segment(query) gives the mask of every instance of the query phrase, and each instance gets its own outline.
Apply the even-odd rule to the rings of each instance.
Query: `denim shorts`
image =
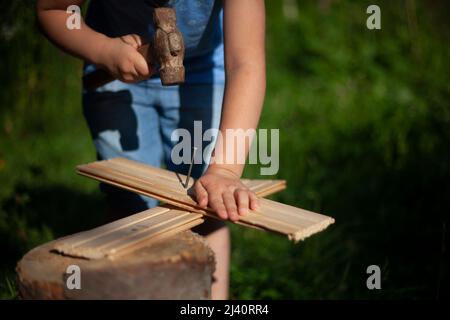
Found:
[[[116,80],[95,90],[83,93],[83,112],[92,136],[98,159],[102,160],[117,157],[123,157],[145,163],[156,167],[163,166],[178,173],[187,174],[188,164],[175,165],[171,159],[171,150],[178,141],[171,141],[172,132],[178,128],[187,129],[193,138],[194,121],[202,121],[202,131],[212,128],[218,128],[220,119],[224,88],[224,84],[184,84],[177,86],[164,87],[160,84],[150,80],[140,82],[136,84],[128,84]],[[105,194],[109,207],[125,215],[141,211],[157,205],[156,200],[119,189],[102,183],[100,187]],[[199,177],[206,168],[206,163],[193,165],[192,174],[194,178]]]

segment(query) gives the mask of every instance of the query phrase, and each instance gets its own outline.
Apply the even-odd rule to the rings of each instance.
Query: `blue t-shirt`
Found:
[[[173,0],[168,3],[175,9],[177,18],[177,26],[183,36],[186,50],[184,63],[186,72],[186,83],[223,83],[225,78],[224,71],[223,36],[222,22],[223,18],[222,0]],[[153,37],[155,29],[153,22],[153,7],[148,3],[152,1],[140,0],[91,0],[89,6],[86,17],[86,23],[93,29],[110,37],[117,37],[133,33],[141,36],[150,41]],[[159,81],[159,76],[155,75],[149,81]],[[86,71],[92,68],[92,65],[86,65]]]

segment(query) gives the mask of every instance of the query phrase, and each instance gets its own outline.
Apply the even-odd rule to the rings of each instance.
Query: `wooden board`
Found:
[[[127,217],[102,226],[64,238],[58,241],[52,246],[52,250],[68,256],[90,259],[115,258],[173,235],[182,231],[188,230],[204,222],[203,214],[195,213],[184,210],[179,210],[175,207],[169,205],[165,205],[150,209]],[[259,196],[263,196],[268,195],[285,188],[285,181],[281,180],[247,180],[242,181]],[[168,176],[164,178],[172,179],[174,177]]]
[[[168,237],[179,232],[184,231],[203,223],[203,215],[183,210],[179,210],[168,207],[155,207],[99,227],[64,238],[54,243],[52,250],[65,255],[90,259],[99,259],[107,257],[116,257],[127,253],[140,247],[140,245],[148,245],[154,242]]]
[[[284,190],[286,187],[286,181],[284,180],[266,180],[256,179],[252,180],[248,179],[241,179],[242,182],[252,191],[259,197],[265,197],[274,193]]]
[[[211,208],[204,209],[198,206],[188,190],[182,187],[186,177],[163,169],[153,167],[123,158],[115,158],[108,160],[95,162],[77,167],[77,172],[82,175],[132,191],[164,201],[179,208],[217,218],[214,212]],[[236,223],[250,227],[268,230],[285,235],[291,240],[297,242],[324,229],[334,222],[333,218],[324,215],[265,199],[260,199],[260,210],[252,211],[241,217]],[[275,184],[286,186],[283,181],[272,184],[267,184],[265,189],[259,185],[250,181],[245,181],[251,189],[260,191],[262,193],[274,188]],[[195,182],[191,180],[189,187]]]

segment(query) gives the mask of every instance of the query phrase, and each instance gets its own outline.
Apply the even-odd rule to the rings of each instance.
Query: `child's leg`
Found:
[[[230,248],[230,236],[228,227],[221,221],[210,219],[208,219],[201,225],[194,228],[193,231],[196,232],[205,237],[208,244],[215,254],[216,264],[216,268],[213,277],[213,282],[211,292],[211,299],[216,300],[223,300],[228,299],[229,281]]]

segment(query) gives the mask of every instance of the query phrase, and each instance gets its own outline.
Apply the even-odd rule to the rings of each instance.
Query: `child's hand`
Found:
[[[143,42],[141,38],[137,35],[132,34],[116,38],[108,38],[102,47],[98,60],[100,65],[111,73],[116,78],[127,83],[137,82],[149,78],[153,72],[149,64],[138,50],[138,48],[142,46]]]
[[[248,189],[240,180],[238,176],[232,171],[218,167],[211,166],[202,177],[197,180],[194,186],[197,201],[199,205],[205,208],[209,206],[217,213],[220,218],[235,221],[239,220],[239,215],[243,215],[247,213],[249,209],[256,210],[260,204],[255,194]]]

